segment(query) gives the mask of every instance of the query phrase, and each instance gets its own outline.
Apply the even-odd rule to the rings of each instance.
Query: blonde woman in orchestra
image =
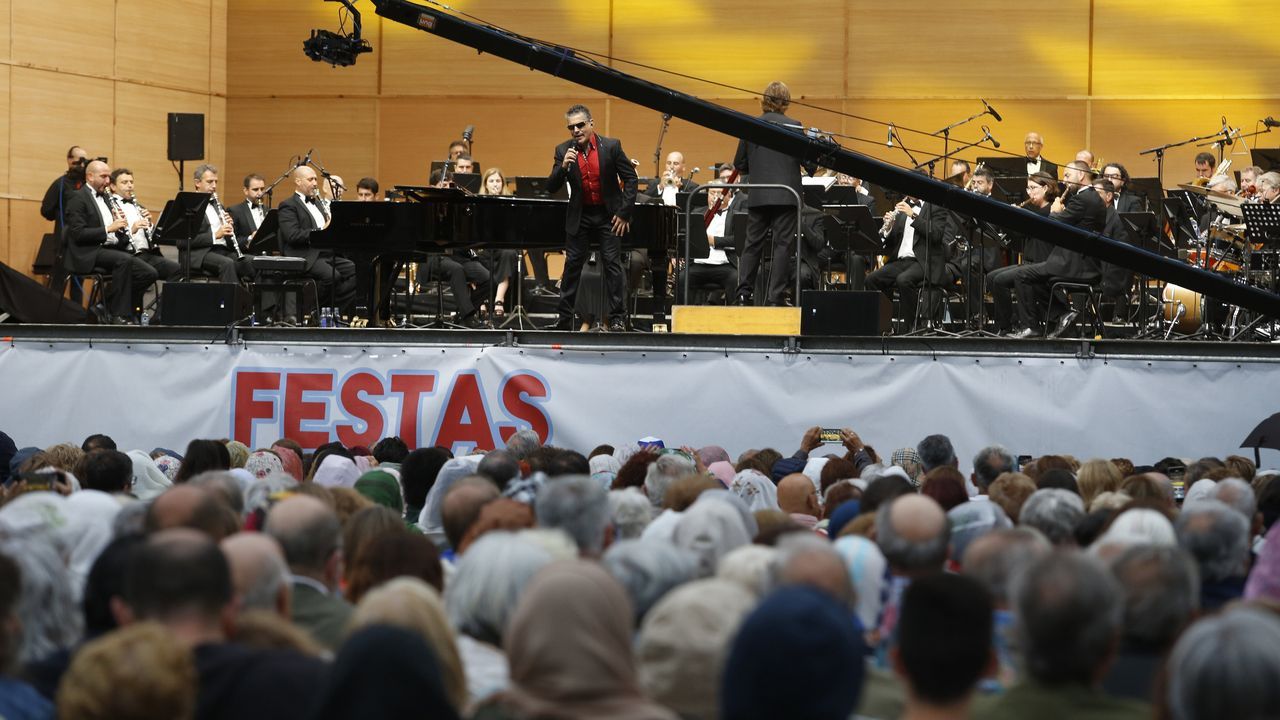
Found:
[[[491,268],[493,279],[496,283],[493,310],[493,317],[503,317],[505,313],[505,300],[511,280],[515,273],[518,255],[516,250],[509,249],[489,250],[480,250],[481,261]],[[507,185],[507,181],[500,168],[494,167],[485,171],[483,175],[479,195],[509,196],[512,194]]]

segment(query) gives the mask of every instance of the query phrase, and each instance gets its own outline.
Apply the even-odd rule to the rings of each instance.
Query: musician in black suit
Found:
[[[547,190],[553,194],[568,183],[570,194],[566,215],[566,249],[557,320],[549,329],[571,330],[579,281],[592,244],[598,242],[603,258],[610,331],[626,331],[624,300],[624,278],[621,260],[621,237],[629,231],[637,190],[637,175],[619,140],[596,134],[590,110],[582,105],[573,105],[566,113],[567,127],[572,137],[555,148],[553,167],[548,179]]]
[[[257,174],[249,174],[244,178],[243,185],[244,201],[235,204],[226,209],[231,216],[236,239],[242,249],[247,249],[258,229],[264,220],[267,211],[262,201],[265,190],[265,179]]]
[[[237,283],[241,277],[249,278],[253,276],[252,263],[239,248],[235,235],[234,223],[226,212],[221,212],[217,197],[219,180],[217,167],[208,164],[201,164],[193,171],[194,191],[211,194],[211,200],[206,206],[200,230],[192,237],[189,251],[191,268],[203,271],[216,277],[220,283]],[[185,266],[187,261],[181,257],[188,253],[185,239],[179,241],[180,262]]]
[[[687,273],[689,289],[714,288],[722,289],[726,301],[732,300],[737,284],[738,271],[736,254],[732,245],[732,232],[730,224],[733,214],[740,209],[742,195],[715,188],[708,191],[707,200],[713,208],[721,197],[726,197],[720,208],[705,227],[711,250],[707,258],[693,259],[688,266],[679,271],[676,287],[677,304],[684,304],[688,301],[684,296],[685,277]],[[726,184],[732,173],[732,167],[727,165],[720,169],[718,181]],[[691,222],[701,225],[696,214]]]
[[[1146,208],[1146,198],[1125,190],[1130,178],[1127,168],[1117,162],[1105,165],[1102,171],[1102,178],[1110,181],[1115,191],[1112,196],[1110,207],[1120,213],[1143,212]]]
[[[321,258],[321,251],[310,246],[310,232],[328,227],[330,219],[328,209],[319,197],[319,189],[315,170],[305,165],[294,169],[295,193],[280,203],[278,209],[279,240],[282,255],[305,258],[304,273],[317,282],[320,301],[328,303],[330,298],[343,314],[351,314],[356,293],[355,265],[350,260],[340,257]]]
[[[1096,259],[1060,246],[1055,246],[1045,261],[1019,267],[1014,281],[1018,304],[1018,313],[1023,329],[1011,335],[1017,338],[1038,337],[1044,330],[1039,319],[1056,306],[1049,292],[1053,283],[1060,281],[1095,283],[1100,279],[1100,267]],[[1067,186],[1067,194],[1055,200],[1050,214],[1051,218],[1090,232],[1102,232],[1106,224],[1106,207],[1102,198],[1090,185],[1090,168],[1084,161],[1072,161],[1064,171],[1064,182]],[[1075,315],[1067,306],[1056,319],[1050,318],[1057,325],[1051,332],[1056,336],[1069,326]]]
[[[1038,172],[1044,172],[1056,178],[1058,177],[1058,167],[1040,156],[1044,144],[1042,136],[1036,132],[1028,132],[1024,140],[1024,148],[1026,153],[1027,175],[1031,176]]]
[[[133,173],[128,168],[118,168],[110,173],[110,189],[114,200],[125,216],[135,257],[152,267],[160,280],[168,280],[180,273],[180,266],[172,260],[163,256],[160,250],[148,236],[154,221],[149,211],[137,202]]]
[[[954,235],[954,215],[944,208],[928,203],[921,203],[913,198],[904,198],[885,218],[889,231],[883,234],[885,253],[889,258],[883,266],[866,277],[865,286],[867,290],[879,291],[891,298],[895,287],[899,292],[900,319],[904,329],[911,329],[916,322],[918,290],[926,281],[935,288],[927,294],[926,323],[936,319],[941,308],[941,294],[937,289],[950,278],[947,269],[948,252],[946,240]]]
[[[113,278],[105,301],[111,321],[122,323],[131,322],[142,303],[143,295],[157,278],[156,270],[133,255],[132,248],[117,233],[128,235],[127,221],[122,212],[113,212],[109,199],[110,168],[105,162],[94,160],[87,165],[85,186],[66,195],[64,209],[64,234],[67,242],[66,269],[74,274],[86,274],[99,270],[109,272]]]
[[[788,257],[793,256],[797,225],[797,211],[795,195],[780,188],[756,188],[751,191],[746,200],[748,212],[747,236],[740,254],[739,278],[736,302],[740,305],[753,304],[753,291],[767,236],[772,233],[773,260],[770,270],[766,300],[769,305],[782,305],[788,281]],[[788,185],[798,194],[802,192],[799,159],[741,139],[735,157],[734,166],[742,175],[750,175],[750,182]],[[778,125],[799,126],[798,122],[785,115],[791,99],[789,89],[783,82],[775,81],[766,86],[761,102],[763,113],[759,119]],[[816,164],[805,164],[811,174],[817,171]]]

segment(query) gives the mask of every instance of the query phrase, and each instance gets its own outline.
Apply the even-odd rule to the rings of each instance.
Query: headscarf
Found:
[[[281,458],[274,452],[259,450],[250,454],[245,464],[245,469],[253,474],[256,479],[262,479],[274,473],[285,471]]]
[[[359,476],[356,465],[351,459],[335,454],[329,454],[324,457],[319,468],[315,472],[313,479],[316,485],[327,487],[341,487],[352,488]]]
[[[726,461],[716,461],[708,466],[708,471],[718,479],[726,488],[730,488],[733,483],[735,472],[733,465]]]
[[[116,516],[123,509],[120,500],[107,493],[94,490],[81,490],[68,496],[63,506],[67,523],[60,531],[68,558],[67,565],[77,598],[82,595],[85,582],[94,563],[102,551],[113,539],[113,526]]]
[[[833,541],[837,539],[842,529],[861,514],[861,504],[859,499],[852,499],[840,504],[830,516],[827,529],[829,538]]]
[[[1217,482],[1213,480],[1205,478],[1197,481],[1191,487],[1187,489],[1183,503],[1184,507],[1196,501],[1214,498]]]
[[[66,497],[51,491],[34,491],[24,493],[0,507],[0,537],[7,535],[13,537],[32,535],[47,531],[58,535],[68,522],[66,511]]]
[[[718,462],[730,462],[730,457],[727,452],[723,447],[715,445],[709,445],[697,450],[696,453],[706,467]]]
[[[892,452],[890,459],[890,465],[900,467],[906,472],[907,478],[913,485],[919,486],[918,478],[923,474],[923,463],[917,451],[912,447],[898,449]]]
[[[836,599],[816,588],[791,584],[772,593],[743,622],[730,650],[721,688],[721,717],[744,719],[796,717],[811,720],[847,720],[857,706],[864,675],[864,642],[847,610]]]
[[[498,498],[484,505],[455,550],[457,554],[463,554],[472,544],[486,533],[495,530],[505,530],[514,531],[535,527],[535,519],[533,511],[529,505],[507,498]]]
[[[1265,537],[1265,543],[1252,568],[1245,586],[1244,595],[1245,600],[1265,599],[1280,603],[1280,522],[1272,525]]]
[[[374,458],[370,455],[353,454],[353,461],[357,468],[359,474],[362,475],[377,467]]]
[[[607,718],[614,720],[675,720],[676,714],[644,698],[637,678],[632,651],[632,607],[622,587],[598,564],[579,560],[554,562],[540,570],[526,586],[509,624],[504,643],[510,662],[511,687],[500,696],[521,716],[567,720]]]
[[[693,551],[699,558],[700,576],[705,577],[712,576],[721,557],[738,547],[752,543],[752,536],[748,531],[739,511],[723,499],[699,497],[683,514],[675,526],[673,541],[676,546]]]
[[[616,474],[621,467],[621,463],[618,459],[611,455],[600,454],[589,459],[589,466],[590,474],[594,474],[600,472],[611,472]]]
[[[808,477],[813,484],[820,497],[822,492],[821,483],[821,474],[824,467],[828,463],[829,459],[824,457],[818,458],[809,458],[801,472]]]
[[[613,455],[618,461],[620,466],[626,463],[630,457],[640,450],[638,443],[626,443],[616,446]]]
[[[736,474],[730,486],[731,491],[744,501],[752,512],[760,510],[779,510],[776,487],[771,480],[756,470],[748,469]]]
[[[759,525],[753,512],[742,498],[727,489],[712,489],[701,492],[697,499],[717,499],[727,502],[735,508],[741,516],[745,527],[749,535],[753,538],[759,533]]]
[[[951,558],[957,563],[962,563],[967,547],[974,541],[993,530],[1011,528],[1013,524],[999,504],[990,501],[966,502],[956,506],[946,513],[951,526]]]
[[[284,471],[291,476],[298,482],[302,482],[305,477],[302,460],[298,453],[291,448],[280,445],[275,445],[270,449],[277,453],[281,461]]]
[[[1164,515],[1157,511],[1145,508],[1133,508],[1124,511],[1114,518],[1110,526],[1094,543],[1100,547],[1107,544],[1130,545],[1151,545],[1173,547],[1178,547],[1178,539],[1172,524]]]
[[[444,547],[447,543],[444,532],[441,511],[446,494],[456,482],[467,475],[474,474],[482,456],[472,456],[454,457],[443,464],[427,496],[418,520],[418,525],[428,537],[440,547]]]
[[[856,614],[864,628],[873,628],[877,626],[884,599],[883,594],[887,561],[876,543],[865,537],[854,535],[837,539],[834,544],[834,549],[843,559],[856,592]]]
[[[154,465],[161,471],[171,484],[179,471],[181,464],[181,460],[171,455],[166,454],[154,459]]]
[[[8,462],[9,476],[16,475],[23,464],[31,457],[38,453],[42,452],[41,448],[29,446],[15,451]]]
[[[459,717],[446,695],[441,678],[440,665],[426,641],[417,633],[385,625],[371,625],[354,632],[341,647],[330,670],[326,687],[317,706],[321,709],[314,717],[318,720],[359,717],[394,718],[422,717],[455,719]]]
[[[249,449],[245,444],[231,439],[226,445],[230,458],[230,469],[243,468],[250,454]]]
[[[132,476],[133,480],[132,491],[133,496],[142,501],[147,501],[151,500],[172,486],[172,480],[158,466],[148,453],[141,450],[132,450],[127,453],[132,462]],[[178,466],[175,461],[174,468],[175,473]]]
[[[738,583],[726,579],[710,578],[692,582],[677,588],[663,597],[647,615],[638,634],[636,652],[641,686],[656,700],[686,717],[719,718],[717,695],[729,645],[741,622],[757,603],[757,597]]]
[[[363,496],[377,504],[390,508],[398,514],[403,514],[403,500],[398,482],[391,474],[381,470],[372,470],[361,475],[354,485],[354,489]]]

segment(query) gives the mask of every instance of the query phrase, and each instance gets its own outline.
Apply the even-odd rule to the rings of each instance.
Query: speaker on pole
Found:
[[[201,113],[168,113],[168,160],[173,161],[179,161],[200,160],[204,158],[204,126],[205,116]]]

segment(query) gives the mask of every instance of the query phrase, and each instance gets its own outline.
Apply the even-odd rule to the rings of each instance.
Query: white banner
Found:
[[[255,448],[287,435],[310,448],[332,440],[369,446],[385,435],[398,434],[412,446],[493,447],[519,428],[531,427],[552,444],[586,452],[599,443],[626,443],[652,434],[672,445],[722,445],[734,456],[747,449],[772,446],[789,455],[808,426],[851,427],[884,455],[935,432],[951,436],[964,465],[981,446],[1000,442],[1016,454],[1070,453],[1080,457],[1127,457],[1142,465],[1166,456],[1193,457],[1242,453],[1238,445],[1257,423],[1280,410],[1280,363],[1037,357],[805,354],[749,351],[613,351],[550,348],[423,346],[401,348],[45,343],[18,341],[0,348],[0,427],[21,446],[80,441],[90,433],[107,432],[123,448],[169,447],[181,452],[191,438],[233,437]],[[1263,451],[1263,466],[1280,465],[1280,452]]]

